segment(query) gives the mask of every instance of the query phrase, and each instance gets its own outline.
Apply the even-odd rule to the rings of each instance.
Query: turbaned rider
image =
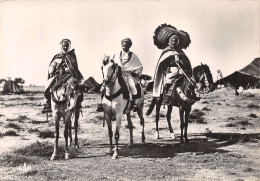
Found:
[[[61,48],[61,52],[55,55],[51,61],[49,65],[48,72],[48,80],[45,87],[45,93],[46,103],[43,109],[42,108],[42,113],[52,112],[51,109],[51,89],[54,84],[62,75],[67,75],[65,74],[71,75],[81,81],[83,80],[83,77],[81,73],[78,68],[78,65],[76,56],[75,51],[74,49],[70,50],[71,48],[71,41],[68,39],[62,39],[60,42]]]

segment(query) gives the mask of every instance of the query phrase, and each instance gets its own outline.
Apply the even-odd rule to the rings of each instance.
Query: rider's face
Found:
[[[179,40],[177,36],[172,36],[169,40],[169,41],[168,45],[172,48],[176,48],[179,42]]]
[[[128,52],[130,48],[130,47],[129,43],[125,42],[122,43],[122,48],[124,52]]]
[[[67,51],[68,53],[69,47],[69,43],[65,41],[63,42],[62,43],[61,48],[62,52],[66,53]]]

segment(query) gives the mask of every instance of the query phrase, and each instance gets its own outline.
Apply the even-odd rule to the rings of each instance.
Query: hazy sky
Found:
[[[142,62],[144,67],[143,73],[153,75],[161,51],[153,43],[153,32],[161,24],[165,23],[170,24],[181,30],[188,32],[191,38],[191,44],[185,51],[190,60],[193,67],[202,62],[209,65],[215,81],[217,77],[217,69],[221,69],[225,77],[249,64],[255,58],[260,56],[260,6],[258,0],[227,1],[216,0],[212,1],[139,1],[73,1],[34,1],[24,0],[22,1],[6,1],[0,2],[0,78],[13,77],[11,78],[21,77],[25,79],[26,84],[44,85],[47,78],[47,72],[48,66],[53,56],[60,51],[59,41],[65,37],[71,40],[78,59],[79,68],[86,79],[92,75],[100,84],[102,80],[101,69],[101,59],[104,53],[112,55],[118,53],[121,49],[121,38],[130,37],[134,43],[130,50],[136,53]]]

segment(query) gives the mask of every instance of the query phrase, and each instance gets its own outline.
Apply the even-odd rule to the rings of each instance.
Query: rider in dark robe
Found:
[[[81,73],[78,68],[77,60],[75,52],[75,50],[70,50],[71,45],[71,41],[68,39],[64,39],[60,41],[61,49],[61,53],[59,53],[55,55],[50,63],[48,71],[48,79],[47,84],[45,87],[45,93],[46,103],[42,111],[42,113],[51,112],[51,89],[55,82],[59,81],[63,78],[67,76],[64,75],[72,76],[76,78],[80,81],[82,81],[83,77]]]

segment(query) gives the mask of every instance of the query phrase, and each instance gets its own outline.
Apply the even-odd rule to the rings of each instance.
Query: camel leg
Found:
[[[75,116],[74,124],[75,134],[75,148],[79,149],[77,148],[79,148],[78,139],[78,134],[77,136],[78,132],[78,124],[79,114],[80,114],[79,110],[76,110],[74,114]]]
[[[130,113],[128,113],[127,116],[128,125],[130,133],[130,144],[129,142],[128,146],[130,149],[133,145],[133,126],[131,118]]]
[[[69,159],[69,151],[68,142],[68,138],[69,134],[68,136],[69,129],[71,125],[71,113],[69,112],[65,113],[67,114],[65,118],[65,127],[64,131],[65,145],[65,159]]]
[[[112,157],[112,159],[117,159],[118,157],[118,150],[119,134],[120,128],[121,126],[122,114],[117,114],[116,117],[116,129],[114,137],[115,135],[115,144],[114,153]]]
[[[140,123],[142,126],[142,143],[145,143],[145,139],[144,128],[145,124],[143,116],[143,108],[144,107],[140,108],[137,109],[137,113],[140,119]]]
[[[55,137],[54,146],[54,150],[50,160],[55,160],[57,153],[58,147],[59,131],[59,125],[60,115],[59,117],[58,113],[52,113],[54,114],[53,118],[55,122]]]
[[[112,139],[113,135],[112,128],[112,120],[111,122],[112,116],[106,113],[104,115],[106,120],[108,129],[109,141],[110,145],[109,149],[108,154],[112,154],[113,152],[113,143]]]
[[[188,125],[189,117],[191,109],[191,106],[188,106],[185,111],[185,130],[184,134],[185,142],[188,143],[189,141],[189,139],[187,137],[187,133]]]
[[[72,130],[71,123],[72,125],[71,120],[70,118],[70,124],[68,126],[68,135],[70,140],[69,145],[70,149],[71,148],[72,142]]]
[[[159,117],[160,109],[162,101],[162,98],[160,98],[156,104],[156,115],[155,119],[156,123],[156,131],[155,138],[157,139],[161,138],[159,136],[159,129],[158,125],[159,121]]]
[[[169,129],[171,136],[172,139],[177,139],[175,137],[171,123],[171,119],[172,107],[171,105],[168,105],[167,116],[167,120],[169,128]]]
[[[180,106],[179,109],[180,120],[181,124],[180,122],[181,135],[181,139],[180,143],[184,143],[183,138],[183,131],[185,126],[183,117],[184,115],[184,110],[182,106]]]

